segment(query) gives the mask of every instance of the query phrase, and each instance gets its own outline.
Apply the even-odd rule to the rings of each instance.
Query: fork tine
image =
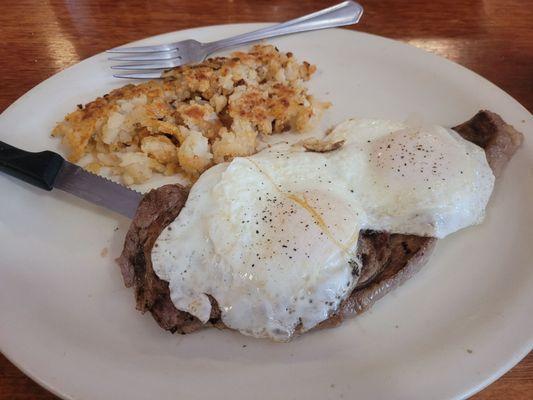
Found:
[[[176,43],[171,43],[167,44],[150,46],[126,47],[118,47],[105,51],[108,53],[145,53],[158,52],[171,51],[178,48],[177,47]]]
[[[148,53],[137,54],[129,56],[119,56],[109,57],[108,60],[115,61],[129,62],[132,61],[150,61],[167,60],[176,58],[180,58],[179,54],[177,50],[173,50],[168,52]]]
[[[168,69],[173,68],[182,65],[183,63],[181,59],[175,59],[171,60],[154,63],[128,64],[123,64],[119,65],[111,66],[111,69],[124,70],[129,70],[133,71],[138,70],[147,70]]]
[[[115,74],[112,76],[116,78],[131,79],[157,79],[161,78],[161,73],[156,72],[152,72],[150,73],[142,73],[122,74]]]

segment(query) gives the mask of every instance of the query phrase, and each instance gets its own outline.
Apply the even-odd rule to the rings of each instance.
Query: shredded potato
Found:
[[[136,85],[127,85],[99,98],[67,115],[53,130],[52,136],[61,137],[69,152],[69,159],[75,163],[88,154],[87,170],[97,173],[105,166],[112,174],[119,175],[126,185],[145,182],[156,172],[168,175],[183,171],[193,180],[213,164],[230,160],[234,157],[251,155],[257,151],[257,136],[274,134],[291,130],[297,132],[306,130],[328,105],[316,101],[308,93],[305,83],[317,69],[307,62],[299,63],[291,53],[283,53],[269,45],[256,45],[248,52],[235,52],[229,57],[212,58],[196,65],[179,67],[165,72],[162,79],[149,81]]]

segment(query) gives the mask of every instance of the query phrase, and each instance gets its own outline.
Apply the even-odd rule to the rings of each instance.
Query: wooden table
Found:
[[[0,112],[38,83],[69,66],[106,49],[148,36],[170,31],[206,25],[242,22],[283,21],[334,4],[336,0],[226,0],[215,1],[203,0],[137,0],[125,1],[103,0],[57,0],[47,1],[17,0],[3,6],[0,15],[0,31],[3,44],[0,48],[0,67],[1,73]],[[482,75],[509,93],[528,109],[533,111],[533,8],[530,0],[410,0],[360,0],[365,8],[365,16],[356,29],[404,41],[450,59]],[[533,399],[533,355],[531,354],[507,374],[474,397],[476,399]],[[38,386],[0,355],[0,399],[57,399],[53,395]]]

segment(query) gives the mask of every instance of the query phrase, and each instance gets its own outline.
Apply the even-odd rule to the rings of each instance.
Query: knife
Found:
[[[76,165],[65,160],[58,154],[51,151],[45,151],[33,153],[22,150],[0,141],[0,171],[43,189],[50,191],[55,188],[59,189],[97,205],[101,206],[130,218],[134,216],[140,201],[143,195],[103,177],[91,173]]]

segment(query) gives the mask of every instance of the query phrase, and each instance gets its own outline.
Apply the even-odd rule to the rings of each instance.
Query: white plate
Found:
[[[525,144],[508,166],[493,195],[485,222],[441,241],[431,261],[416,277],[378,303],[371,311],[334,329],[311,333],[286,345],[256,340],[228,331],[207,330],[187,336],[171,335],[159,328],[149,315],[140,315],[134,308],[133,292],[125,288],[113,258],[119,254],[128,221],[59,192],[46,193],[0,174],[0,351],[42,385],[65,398],[80,399],[203,399],[213,396],[236,399],[286,399],[389,398],[402,399],[459,398],[472,394],[502,375],[531,350],[533,333],[533,212],[532,115],[512,98],[486,80],[453,63],[404,44],[374,36],[342,30],[331,30],[293,36],[273,41],[280,48],[319,65],[310,87],[316,97],[334,102],[321,127],[325,127],[350,116],[404,118],[414,112],[429,121],[449,126],[462,122],[484,107],[496,112],[526,135]],[[68,69],[35,87],[0,115],[0,139],[29,150],[51,149],[60,151],[57,141],[49,137],[50,128],[78,103],[83,103],[125,82],[111,79],[105,55],[100,54]],[[148,44],[191,38],[207,41],[261,27],[252,24],[209,27],[167,34],[142,41]],[[109,248],[109,255],[101,257],[101,249]]]

